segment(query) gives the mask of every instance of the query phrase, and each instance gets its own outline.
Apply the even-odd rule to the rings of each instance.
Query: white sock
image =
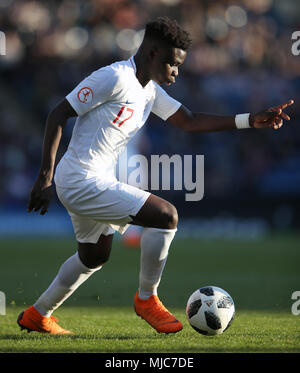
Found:
[[[141,236],[141,257],[140,264],[139,287],[139,297],[142,299],[148,299],[152,294],[157,295],[157,290],[167,258],[170,245],[176,233],[177,229],[167,229],[149,228],[145,228]]]
[[[79,257],[78,252],[65,261],[60,268],[58,274],[50,285],[48,289],[42,294],[33,306],[35,307],[38,312],[47,317],[51,316],[52,312],[60,306],[80,285],[90,277],[93,273],[101,268],[101,266],[96,268],[91,269],[85,266],[81,261]]]

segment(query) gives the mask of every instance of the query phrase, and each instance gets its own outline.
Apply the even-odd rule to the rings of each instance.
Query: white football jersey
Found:
[[[115,166],[119,155],[124,149],[128,142],[145,123],[151,111],[165,120],[179,109],[181,103],[172,98],[155,82],[151,81],[143,88],[136,77],[136,67],[132,56],[129,60],[117,62],[96,71],[82,81],[66,98],[78,115],[68,148],[57,167],[54,180],[57,185],[63,187],[71,187],[87,180],[93,181],[97,179],[97,183],[106,185],[115,178]]]

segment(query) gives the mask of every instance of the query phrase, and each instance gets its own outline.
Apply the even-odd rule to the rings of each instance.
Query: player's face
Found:
[[[160,85],[164,83],[168,85],[175,83],[176,78],[178,75],[178,70],[179,66],[183,64],[185,60],[186,56],[186,51],[178,48],[166,48],[158,54],[156,64],[154,65],[154,69],[153,73],[154,77],[153,79]]]

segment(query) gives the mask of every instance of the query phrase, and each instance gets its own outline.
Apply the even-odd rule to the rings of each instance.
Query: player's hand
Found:
[[[269,109],[250,116],[249,120],[250,122],[250,126],[254,128],[272,128],[276,130],[277,130],[282,127],[283,123],[283,120],[290,120],[290,118],[287,114],[283,112],[283,110],[294,103],[294,100],[287,101],[289,102],[270,108]]]
[[[29,212],[33,211],[32,210],[36,212],[40,210],[40,214],[43,215],[47,212],[48,212],[48,208],[52,195],[52,189],[51,185],[45,183],[45,181],[39,178],[38,178],[35,183],[32,189],[29,200],[27,210]]]

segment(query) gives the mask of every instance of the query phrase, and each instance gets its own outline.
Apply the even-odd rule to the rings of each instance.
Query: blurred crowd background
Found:
[[[27,199],[40,165],[43,135],[47,116],[50,110],[86,76],[100,67],[133,55],[141,42],[145,23],[159,16],[174,18],[192,35],[193,43],[175,85],[165,88],[170,94],[194,111],[228,115],[246,112],[256,112],[292,99],[296,102],[287,112],[293,119],[279,131],[269,130],[249,130],[191,135],[171,126],[152,115],[135,144],[136,152],[149,156],[153,154],[203,154],[205,158],[205,197],[200,202],[185,202],[181,191],[161,192],[162,196],[175,203],[181,215],[186,217],[201,216],[211,217],[220,213],[242,216],[263,216],[276,228],[299,227],[300,177],[300,57],[292,54],[292,33],[300,28],[300,2],[292,0],[243,0],[239,1],[181,0],[75,0],[50,1],[0,0],[0,31],[4,32],[6,40],[6,55],[0,56],[0,210],[26,209]],[[64,153],[71,135],[73,123],[71,119],[63,136],[58,158]],[[52,205],[60,206],[55,198]]]

